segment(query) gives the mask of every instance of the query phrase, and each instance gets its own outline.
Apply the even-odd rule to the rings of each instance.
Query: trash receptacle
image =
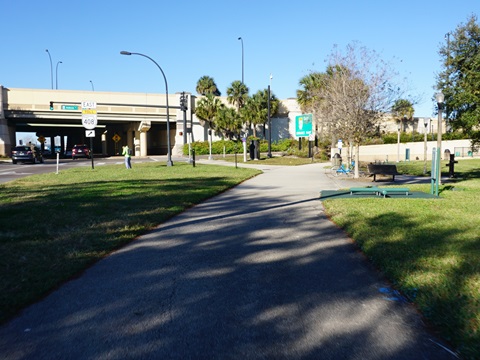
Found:
[[[251,143],[249,147],[250,160],[254,160],[255,158],[255,145],[253,140],[251,140]]]
[[[342,159],[339,153],[335,153],[332,159],[332,165],[335,166],[340,166],[342,163]]]

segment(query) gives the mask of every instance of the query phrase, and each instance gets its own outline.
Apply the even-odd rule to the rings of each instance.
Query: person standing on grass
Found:
[[[123,149],[122,154],[125,158],[125,165],[127,169],[131,169],[131,158],[132,150],[127,146],[129,145],[124,145],[122,149]]]

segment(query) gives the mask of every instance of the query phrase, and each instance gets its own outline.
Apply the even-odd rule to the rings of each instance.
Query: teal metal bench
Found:
[[[379,189],[379,194],[383,195],[384,199],[387,195],[392,194],[404,194],[408,196],[409,194],[409,188],[389,188],[387,189]]]
[[[378,195],[380,192],[382,190],[377,187],[355,187],[349,189],[351,195],[355,194],[353,193],[369,194],[374,193],[372,194]]]

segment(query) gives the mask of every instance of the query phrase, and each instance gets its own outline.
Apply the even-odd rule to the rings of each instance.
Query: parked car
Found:
[[[42,154],[40,149],[36,147],[32,147],[24,145],[20,146],[17,146],[12,149],[12,163],[17,165],[17,162],[30,162],[33,164],[40,163],[44,162]]]
[[[75,160],[76,158],[83,157],[90,158],[90,152],[89,148],[85,145],[75,145],[72,149],[72,159]]]
[[[42,153],[42,156],[45,158],[51,157],[52,155],[52,153],[50,149],[46,148],[45,148]]]

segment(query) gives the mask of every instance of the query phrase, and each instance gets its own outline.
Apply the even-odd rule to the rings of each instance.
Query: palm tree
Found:
[[[196,88],[197,93],[201,95],[212,94],[216,96],[220,96],[222,94],[221,93],[218,89],[216,84],[213,78],[205,75],[200,78],[197,83]]]
[[[244,123],[249,127],[251,126],[253,129],[253,136],[256,137],[256,126],[264,123],[267,117],[268,110],[262,98],[262,91],[260,91],[248,98],[244,105],[245,106],[240,109],[240,113]]]
[[[249,88],[243,83],[238,80],[231,83],[231,87],[227,88],[227,100],[229,104],[233,104],[237,109],[238,112],[243,105],[244,105],[248,97]]]
[[[396,118],[399,123],[403,125],[403,131],[405,131],[405,125],[407,124],[403,124],[403,121],[407,122],[408,120],[412,120],[413,118],[414,110],[413,103],[408,100],[404,99],[400,99],[396,101],[392,107],[392,114],[394,118]]]
[[[215,129],[215,122],[214,122],[218,112],[222,105],[221,101],[211,93],[207,93],[204,97],[200,99],[196,105],[195,114],[201,121],[208,123],[208,131],[210,136],[209,140],[209,144],[210,152],[209,159],[212,159],[211,151],[212,141],[212,134],[211,129]]]
[[[260,90],[252,96],[255,100],[258,106],[259,115],[256,124],[258,125],[262,124],[263,126],[264,138],[265,136],[266,125],[268,118],[268,98],[269,94],[267,89],[263,89],[265,90]],[[272,116],[276,114],[278,110],[279,105],[279,101],[273,93],[270,93],[270,115]]]
[[[317,72],[312,72],[299,80],[299,85],[304,88],[297,90],[297,100],[299,104],[301,109],[303,113],[310,112],[314,112],[315,107],[317,106],[318,96],[318,90],[322,87],[324,75],[326,74]]]
[[[238,138],[242,127],[242,123],[238,112],[233,108],[222,105],[217,114],[215,121],[216,129],[222,132],[224,136],[231,140],[234,136]]]

